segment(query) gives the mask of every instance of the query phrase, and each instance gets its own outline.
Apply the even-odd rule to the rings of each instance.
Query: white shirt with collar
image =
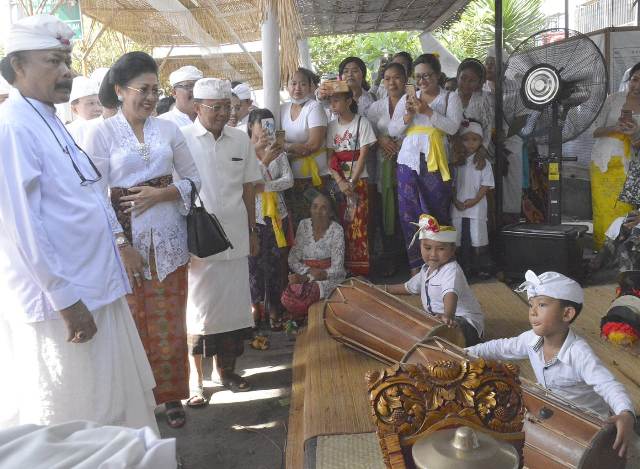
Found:
[[[157,118],[171,121],[175,123],[179,127],[183,127],[192,124],[193,122],[189,116],[178,109],[175,105],[171,110],[158,116]]]
[[[35,100],[28,101],[41,113],[44,121],[16,89],[12,89],[9,98],[0,109],[0,145],[2,149],[0,164],[0,288],[6,319],[34,322],[59,318],[58,311],[82,300],[89,309],[94,311],[115,301],[129,292],[129,284],[118,254],[113,234],[117,221],[111,207],[107,207],[97,184],[82,185],[79,177],[71,164],[71,158],[86,178],[91,179],[96,177],[87,157],[78,150],[63,124],[56,116],[54,107]],[[60,145],[69,151],[65,154]]]
[[[475,153],[466,158],[465,164],[454,168],[454,181],[456,198],[461,202],[470,199],[474,199],[482,186],[493,188],[495,185],[492,167],[488,161],[482,170],[478,170],[474,162]],[[452,203],[451,212],[452,218],[468,218],[486,221],[488,208],[487,198],[486,194],[477,204],[472,207],[460,211]]]
[[[421,295],[422,304],[425,311],[432,314],[444,314],[444,298],[446,294],[452,292],[456,294],[458,298],[455,316],[464,318],[477,330],[479,337],[483,337],[484,317],[479,303],[469,286],[463,271],[457,261],[453,260],[429,273],[427,264],[423,265],[420,271],[404,284],[407,292]]]
[[[216,214],[234,248],[207,258],[209,260],[231,260],[249,255],[249,237],[247,212],[242,197],[244,183],[262,182],[262,176],[254,149],[247,134],[235,128],[225,126],[218,140],[196,119],[194,123],[181,129],[201,178],[200,196],[207,211]]]
[[[489,359],[510,360],[529,359],[539,384],[579,407],[597,414],[603,418],[608,418],[610,409],[617,415],[626,410],[634,412],[634,407],[622,384],[618,382],[596,355],[586,341],[570,329],[560,350],[554,359],[546,364],[543,354],[543,337],[537,335],[531,330],[525,332],[516,337],[493,340],[466,348],[471,355]]]

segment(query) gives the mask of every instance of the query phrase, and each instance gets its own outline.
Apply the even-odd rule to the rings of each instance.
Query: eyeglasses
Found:
[[[219,112],[223,110],[229,112],[231,111],[231,105],[216,105],[212,106],[202,103],[199,104],[204,107],[214,111],[215,112]]]
[[[129,86],[126,87],[139,93],[145,97],[150,96],[150,95],[156,98],[158,98],[161,94],[160,90],[151,88],[140,89]]]
[[[67,134],[73,142],[76,149],[82,153],[87,159],[92,169],[95,173],[96,177],[92,179],[86,178],[80,170],[73,158],[69,149],[68,146],[62,144],[53,130],[42,114],[37,109],[28,99],[23,96],[23,98],[33,109],[40,117],[48,128],[58,144],[62,152],[66,154],[69,158],[75,171],[80,179],[81,186],[87,186],[101,180],[102,176],[100,172],[86,152],[77,144],[67,129],[57,116],[55,117],[64,129]]]
[[[429,80],[435,77],[436,75],[435,71],[430,73],[420,74],[414,74],[414,79],[415,77],[416,82],[418,82],[422,80]]]
[[[178,84],[174,85],[174,88],[179,88],[183,89],[187,91],[193,91],[195,85],[193,84],[188,84],[190,85],[184,84]]]

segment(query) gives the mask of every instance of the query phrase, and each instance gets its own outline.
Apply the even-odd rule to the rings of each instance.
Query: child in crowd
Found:
[[[368,275],[370,267],[368,229],[369,212],[367,160],[372,146],[376,141],[375,133],[368,119],[358,113],[358,106],[351,90],[345,81],[335,81],[330,97],[331,110],[337,117],[328,123],[326,149],[333,183],[329,187],[338,207],[338,216],[345,232],[346,249],[345,266],[352,273],[358,275]],[[376,158],[374,153],[371,157]]]
[[[456,230],[449,226],[439,226],[438,221],[432,216],[422,214],[420,218],[416,235],[420,241],[421,255],[425,263],[417,274],[404,284],[385,286],[385,291],[396,295],[420,293],[423,306],[426,312],[435,315],[440,315],[443,322],[451,327],[460,327],[467,344],[471,345],[479,343],[483,335],[484,319],[480,305],[470,288],[461,267],[455,260],[456,244]]]
[[[617,427],[617,435],[613,447],[622,458],[634,440],[634,407],[623,386],[614,377],[598,358],[585,340],[575,334],[570,325],[580,313],[584,300],[583,290],[577,282],[557,272],[547,272],[537,276],[533,271],[527,271],[524,282],[520,287],[520,291],[526,290],[529,301],[529,319],[532,329],[512,338],[492,340],[466,349],[468,354],[489,359],[508,360],[529,359],[539,384],[579,407],[597,414]],[[615,415],[609,417],[611,409]]]
[[[479,122],[473,121],[463,121],[460,132],[466,157],[456,169],[454,177],[455,188],[451,213],[452,223],[458,234],[456,240],[457,246],[462,246],[460,256],[465,272],[473,272],[486,279],[490,274],[490,264],[488,254],[487,201],[486,193],[494,187],[494,179],[491,165],[487,164],[486,151],[483,145],[483,130]]]

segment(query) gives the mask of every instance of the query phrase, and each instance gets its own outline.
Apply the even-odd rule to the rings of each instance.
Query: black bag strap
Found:
[[[355,148],[352,157],[350,170],[352,175],[353,171],[353,167],[356,155],[356,153],[359,153],[360,147],[359,137],[360,129],[360,124],[362,116],[359,115],[358,118],[356,136]]]
[[[187,178],[185,179],[189,182],[191,186],[190,205],[189,211],[188,215],[192,214],[193,211],[196,206],[196,200],[198,200],[199,201],[201,206],[203,206],[203,204],[198,191],[194,183],[191,179]]]

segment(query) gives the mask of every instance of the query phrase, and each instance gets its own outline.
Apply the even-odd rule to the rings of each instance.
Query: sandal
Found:
[[[270,345],[269,339],[265,336],[261,335],[257,335],[250,341],[250,346],[255,349],[258,350],[264,351],[269,349]]]
[[[202,408],[208,404],[208,399],[204,395],[204,390],[202,385],[198,386],[191,391],[191,395],[186,403],[188,407],[193,408]]]
[[[275,314],[271,316],[269,320],[270,326],[271,331],[275,332],[284,330],[283,329],[283,322],[280,316],[280,315]]]
[[[167,424],[174,429],[183,427],[186,421],[186,417],[184,409],[180,401],[165,402],[165,412]]]
[[[246,392],[251,390],[252,388],[248,381],[237,374],[233,372],[225,372],[221,377],[221,381],[223,386],[228,389],[235,393],[238,392]]]

